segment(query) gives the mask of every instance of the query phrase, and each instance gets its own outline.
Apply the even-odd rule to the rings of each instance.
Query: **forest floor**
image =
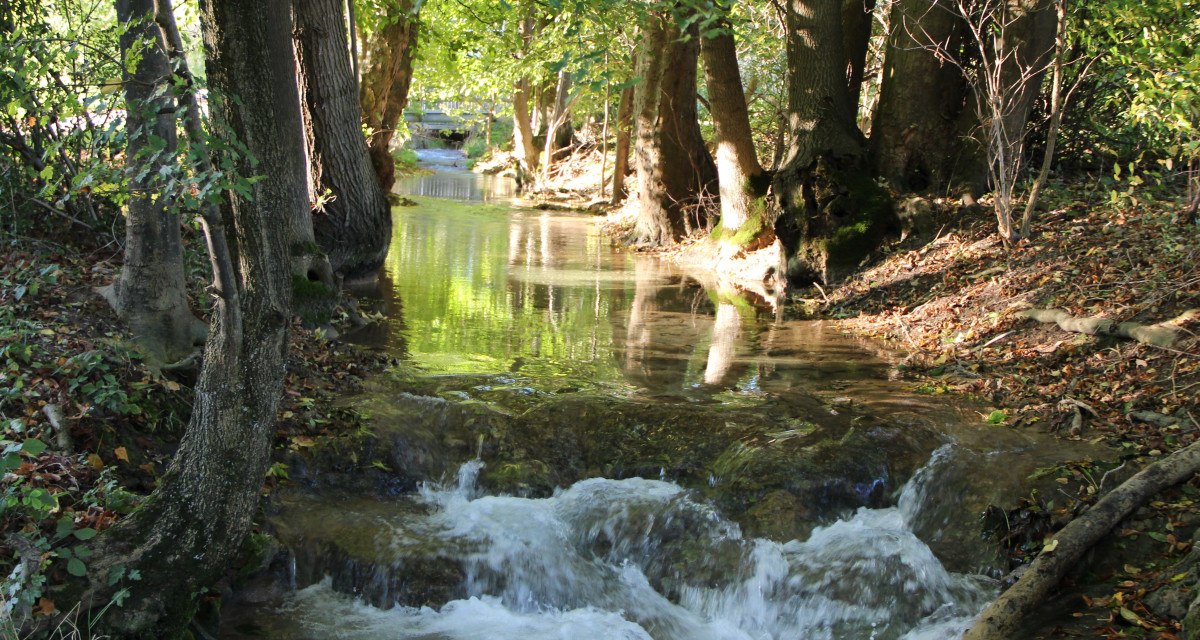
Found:
[[[28,240],[0,246],[0,444],[4,475],[0,485],[0,573],[6,588],[0,595],[0,637],[6,620],[51,614],[57,607],[47,586],[64,583],[86,570],[86,547],[77,544],[112,526],[152,490],[167,467],[189,419],[195,369],[155,372],[141,360],[116,316],[93,288],[109,284],[119,266],[114,249],[66,246]],[[384,370],[388,363],[386,356],[327,339],[325,332],[297,326],[292,327],[287,373],[274,445],[280,460],[291,450],[309,447],[320,437],[357,429],[357,416],[336,400],[357,391],[367,375]],[[287,475],[287,468],[277,463],[263,485],[267,491]],[[204,287],[203,276],[192,274],[193,308]],[[333,325],[345,327],[348,311],[339,307]]]
[[[1169,320],[1200,305],[1200,228],[1178,222],[1174,211],[1165,206],[1114,207],[1064,192],[1057,194],[1029,240],[1007,249],[997,239],[993,214],[980,209],[956,216],[931,239],[912,239],[885,249],[885,256],[836,289],[801,291],[793,306],[802,313],[838,319],[844,330],[883,339],[907,353],[900,367],[922,393],[975,396],[994,408],[980,420],[998,429],[1041,429],[1062,437],[1106,443],[1113,448],[1112,460],[1080,460],[1046,472],[1062,485],[1056,495],[1028,495],[1001,528],[1016,565],[1041,548],[1045,537],[1146,463],[1194,442],[1200,435],[1200,323],[1182,324],[1179,341],[1169,349],[1116,338],[1073,333],[1017,315],[1026,308],[1062,309],[1077,317],[1100,316],[1149,324]],[[1142,508],[1105,541],[1071,579],[1074,588],[1042,622],[1043,637],[1175,637],[1200,577],[1194,565],[1197,554],[1179,564],[1200,540],[1200,481],[1194,480]]]

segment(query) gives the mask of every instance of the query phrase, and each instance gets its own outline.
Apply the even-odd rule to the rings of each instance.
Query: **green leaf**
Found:
[[[1149,532],[1147,535],[1154,540],[1161,542],[1168,542],[1168,538],[1165,534],[1158,532]]]
[[[986,420],[989,424],[998,425],[1003,424],[1008,417],[1006,412],[1001,410],[994,410],[988,415]]]
[[[76,529],[73,534],[76,538],[82,541],[87,541],[97,536],[98,531],[92,528]]]
[[[74,527],[74,519],[70,516],[64,516],[57,521],[55,539],[60,539],[70,535]]]
[[[81,577],[85,576],[87,572],[86,565],[78,559],[73,558],[68,561],[67,568],[68,571],[72,576]]]
[[[29,439],[24,441],[22,448],[23,451],[33,456],[39,455],[46,450],[47,446],[46,444],[37,439]]]

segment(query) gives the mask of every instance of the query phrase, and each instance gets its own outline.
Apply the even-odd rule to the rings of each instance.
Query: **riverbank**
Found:
[[[899,369],[924,393],[975,396],[993,407],[980,421],[998,429],[1038,429],[1069,439],[1101,442],[1113,447],[1113,463],[1086,460],[1051,471],[1064,486],[1058,495],[1029,495],[1022,508],[1005,515],[1007,537],[1015,561],[1040,551],[1043,536],[1059,528],[1100,495],[1144,465],[1195,441],[1200,435],[1200,345],[1194,318],[1179,323],[1176,342],[1169,347],[1071,332],[1021,316],[1029,308],[1061,309],[1076,317],[1102,317],[1148,324],[1171,320],[1200,305],[1200,228],[1179,222],[1167,205],[1118,209],[1080,196],[1060,194],[1029,240],[1009,250],[997,239],[990,210],[968,210],[924,245],[895,245],[876,263],[834,289],[795,292],[792,306],[796,312],[837,319],[844,330],[884,340],[908,353]],[[1195,594],[1196,572],[1193,562],[1176,566],[1191,551],[1200,516],[1194,502],[1200,483],[1194,480],[1149,504],[1118,528],[1072,579],[1058,613],[1044,621],[1045,637],[1058,637],[1054,629],[1106,637],[1140,637],[1151,631],[1173,638]]]
[[[0,576],[5,576],[0,602],[0,636],[6,632],[5,622],[49,616],[72,605],[55,601],[55,589],[87,571],[87,549],[77,545],[114,525],[138,506],[168,467],[190,415],[197,364],[156,370],[148,366],[130,343],[121,322],[94,289],[110,283],[119,266],[104,246],[62,246],[51,241],[32,241],[0,247],[0,403],[4,472],[0,488]],[[364,379],[389,365],[386,356],[331,340],[329,331],[296,326],[292,327],[287,376],[273,445],[280,460],[288,450],[310,447],[318,438],[354,430],[358,418],[339,403],[338,398],[358,392]],[[204,294],[203,256],[188,249],[192,308]],[[350,309],[339,306],[332,325],[343,331],[349,328]],[[275,466],[265,484],[265,491],[287,476],[287,467]]]

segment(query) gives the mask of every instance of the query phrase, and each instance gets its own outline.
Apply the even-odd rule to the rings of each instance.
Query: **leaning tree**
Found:
[[[205,0],[201,5],[214,133],[244,151],[226,159],[237,172],[237,188],[226,192],[219,211],[203,217],[214,268],[214,309],[190,421],[175,457],[153,493],[139,509],[97,538],[96,559],[89,565],[88,588],[80,597],[81,608],[98,614],[112,598],[114,578],[125,576],[126,599],[123,607],[108,607],[100,621],[114,636],[138,638],[175,637],[191,618],[198,594],[221,577],[237,553],[257,507],[282,385],[292,306],[291,230],[309,216],[301,118],[292,50],[289,0]],[[127,579],[137,571],[140,580]]]

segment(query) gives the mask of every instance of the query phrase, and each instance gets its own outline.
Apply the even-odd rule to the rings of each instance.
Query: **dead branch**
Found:
[[[984,611],[962,640],[1008,640],[1017,636],[1024,617],[1046,601],[1051,591],[1068,571],[1075,566],[1084,553],[1120,522],[1151,497],[1165,489],[1189,479],[1200,471],[1200,441],[1149,465],[1106,495],[1093,506],[1071,522],[1053,537],[1019,580]]]
[[[1179,338],[1182,325],[1190,321],[1200,319],[1200,309],[1189,310],[1174,319],[1159,323],[1149,325],[1133,322],[1120,322],[1099,316],[1082,318],[1077,318],[1060,309],[1028,309],[1018,313],[1018,316],[1033,319],[1043,323],[1055,323],[1065,331],[1096,336],[1110,336],[1135,340],[1141,343],[1167,348],[1172,347]]]

